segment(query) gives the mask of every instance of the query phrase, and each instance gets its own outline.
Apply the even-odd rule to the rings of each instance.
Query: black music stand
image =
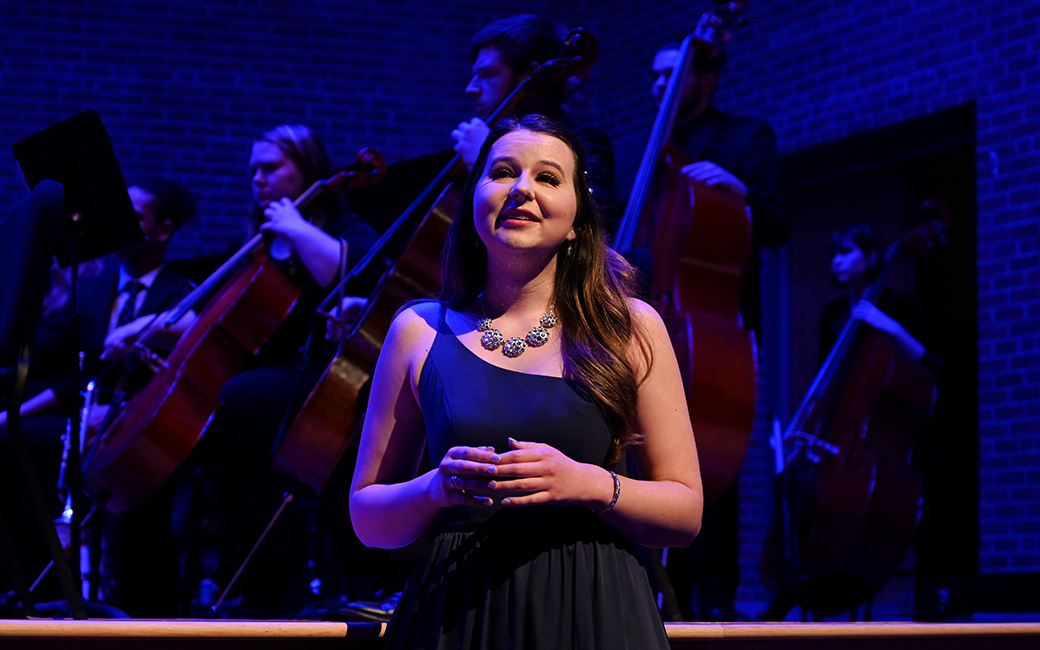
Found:
[[[40,236],[50,236],[50,248],[44,261],[36,260],[32,264],[44,264],[48,270],[53,256],[62,267],[72,267],[69,301],[71,309],[72,350],[79,349],[79,324],[77,304],[77,267],[80,262],[92,260],[143,240],[143,236],[120,169],[105,128],[96,112],[87,110],[14,143],[12,148],[28,188],[35,194],[40,186],[64,188],[64,197],[58,199],[58,216]],[[74,408],[71,420],[69,454],[67,462],[69,491],[72,496],[73,512],[70,536],[78,544],[83,510],[79,429],[79,410]],[[85,618],[79,586],[80,569],[79,552],[72,552],[66,572],[75,577],[73,592],[64,589],[74,618]],[[78,358],[70,358],[69,368],[75,385],[81,387]],[[42,295],[32,300],[37,320],[42,302]],[[53,557],[60,575],[64,557],[58,548],[60,557]],[[54,529],[51,521],[50,532],[43,533],[49,538]],[[44,511],[38,514],[49,520]]]
[[[57,242],[69,242],[68,246],[56,245],[55,254],[61,268],[101,257],[143,240],[138,219],[128,195],[126,185],[105,127],[95,111],[87,110],[14,143],[12,148],[27,186],[31,190],[41,181],[47,179],[62,183],[65,194],[65,213],[70,218],[61,220],[56,231]]]

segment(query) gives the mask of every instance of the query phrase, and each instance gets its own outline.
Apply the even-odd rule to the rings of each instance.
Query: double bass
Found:
[[[175,322],[208,298],[205,306],[164,360],[138,345],[133,349],[156,371],[141,391],[135,394],[90,445],[82,463],[85,484],[111,512],[118,514],[133,507],[157,491],[169,479],[199,441],[219,405],[219,393],[224,384],[242,368],[246,361],[257,353],[295,305],[301,290],[271,263],[267,251],[270,237],[258,233],[172,311],[169,318],[157,318],[138,338],[143,341],[152,329]],[[303,212],[309,204],[330,192],[339,193],[349,186],[372,182],[380,165],[386,170],[380,154],[366,149],[359,152],[356,166],[340,171],[330,179],[317,181],[293,202]]]
[[[936,381],[930,369],[902,353],[888,336],[850,317],[783,434],[784,466],[777,480],[783,507],[767,538],[761,558],[762,581],[777,593],[764,619],[781,621],[795,604],[819,617],[832,616],[852,609],[875,594],[898,569],[913,543],[922,508],[922,476],[910,463],[915,434],[933,411],[936,397]],[[913,229],[887,249],[880,276],[864,291],[863,299],[876,304],[896,254],[905,249],[922,255],[945,239],[945,223],[936,219]]]
[[[465,179],[465,164],[457,154],[370,250],[368,256],[356,265],[355,270],[363,269],[370,259],[381,257],[394,259],[392,266],[382,277],[349,331],[341,340],[331,361],[278,443],[272,463],[275,469],[320,492],[355,436],[367,405],[367,389],[381,348],[396,310],[410,300],[434,297],[440,292],[442,250],[460,198],[458,183]],[[567,35],[564,45],[564,56],[544,63],[518,85],[488,119],[489,125],[513,111],[523,99],[545,93],[549,88],[579,74],[598,59],[598,41],[586,30],[577,28]],[[338,286],[321,307],[323,313],[333,319],[331,305],[340,293]],[[343,279],[340,286],[352,280],[352,274]]]
[[[728,36],[728,30],[739,21],[747,2],[729,2],[706,12],[680,46],[679,57],[662,101],[612,247],[623,253],[635,246],[648,249],[654,261],[650,298],[667,325],[682,374],[690,419],[696,436],[706,506],[719,498],[736,478],[750,441],[754,420],[757,387],[755,347],[751,333],[743,328],[740,313],[740,279],[751,252],[751,219],[746,203],[729,193],[691,182],[680,170],[694,160],[669,142],[679,109],[683,85],[698,51],[710,53]]]

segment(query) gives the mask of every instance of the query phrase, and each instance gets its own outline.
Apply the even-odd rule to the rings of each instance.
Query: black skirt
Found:
[[[473,531],[445,530],[434,536],[424,551],[394,613],[387,635],[388,647],[404,649],[562,649],[668,649],[668,640],[643,567],[626,539],[585,508],[544,506],[501,510]]]

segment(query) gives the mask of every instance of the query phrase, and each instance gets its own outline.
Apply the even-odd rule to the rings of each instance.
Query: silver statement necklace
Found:
[[[478,331],[483,332],[481,343],[484,348],[490,351],[502,346],[502,351],[505,356],[511,358],[519,357],[526,350],[527,346],[539,347],[548,342],[550,335],[548,329],[553,327],[559,322],[554,312],[555,302],[550,304],[547,312],[540,317],[540,324],[530,329],[525,338],[513,337],[506,340],[501,332],[493,326],[492,320],[488,318],[482,293],[478,298],[483,318],[477,324]]]

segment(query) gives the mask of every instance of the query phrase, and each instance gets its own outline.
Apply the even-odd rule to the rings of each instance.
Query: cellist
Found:
[[[681,170],[690,181],[730,192],[748,204],[752,221],[752,254],[742,277],[741,308],[745,328],[756,332],[760,326],[759,281],[761,247],[778,248],[788,240],[791,228],[787,199],[778,181],[779,158],[775,133],[767,121],[749,116],[738,116],[722,111],[713,103],[726,57],[725,49],[717,48],[712,51],[698,49],[684,83],[671,142],[696,161]],[[668,558],[669,571],[685,619],[707,621],[736,620],[735,599],[740,578],[739,563],[739,504],[735,482],[718,501],[705,509],[703,532],[688,549],[673,549]],[[652,63],[652,95],[659,104],[679,57],[679,43],[673,42],[658,48]],[[653,271],[636,255],[631,255],[644,273]]]
[[[937,355],[924,344],[925,318],[913,297],[884,285],[895,245],[888,250],[867,222],[841,226],[831,233],[827,246],[832,284],[843,293],[821,309],[819,328],[819,371],[785,433],[786,463],[776,488],[783,498],[785,530],[776,523],[767,540],[762,567],[764,583],[777,585],[774,597],[761,620],[784,620],[796,604],[815,620],[849,610],[870,599],[893,574],[912,543],[916,546],[914,567],[919,579],[929,570],[934,552],[927,512],[929,506],[927,472],[930,450],[928,431],[921,428],[934,408],[936,391],[935,372],[942,365]],[[837,507],[854,514],[836,526],[826,518]],[[912,231],[936,232],[937,220]],[[932,234],[923,250],[942,241]],[[933,210],[922,206],[922,214]]]
[[[321,139],[305,124],[281,124],[257,136],[251,146],[248,168],[253,196],[246,229],[274,234],[268,254],[272,262],[301,292],[297,304],[244,370],[227,381],[220,393],[220,405],[203,438],[204,460],[216,459],[226,488],[221,500],[231,505],[223,525],[233,545],[222,558],[222,587],[277,510],[282,493],[294,487],[271,467],[271,451],[294,394],[306,394],[307,386],[296,392],[297,382],[314,382],[321,368],[300,370],[302,350],[315,323],[315,309],[344,268],[350,269],[377,239],[374,229],[351,212],[341,197],[329,193],[301,213],[292,202],[314,183],[332,176],[332,166]],[[235,590],[243,595],[240,615],[267,617],[292,614],[300,608],[299,597],[307,546],[306,522],[301,519],[301,508],[287,510],[248,565]],[[324,342],[324,324],[311,340],[320,347]],[[326,360],[312,348],[314,360]]]
[[[858,223],[837,228],[831,235],[828,246],[832,284],[844,291],[844,295],[828,302],[820,314],[819,361],[823,363],[849,317],[860,320],[890,336],[897,347],[913,361],[923,361],[935,367],[937,362],[922,342],[923,320],[919,307],[910,296],[891,288],[884,288],[877,304],[861,299],[868,286],[878,277],[885,251],[881,241],[871,226],[865,223]]]
[[[539,65],[563,54],[562,38],[551,19],[533,14],[522,14],[493,21],[476,32],[471,40],[472,76],[465,89],[466,97],[473,102],[475,117],[458,125],[451,134],[455,141],[454,149],[471,168],[489,131],[485,121],[519,83],[537,69]],[[573,78],[570,85],[524,102],[517,112],[522,114],[537,113],[552,117],[572,130],[580,139],[590,157],[589,180],[597,203],[609,219],[614,208],[614,154],[612,144],[605,132],[595,126],[575,124],[564,104],[567,95],[576,91],[579,80]]]

